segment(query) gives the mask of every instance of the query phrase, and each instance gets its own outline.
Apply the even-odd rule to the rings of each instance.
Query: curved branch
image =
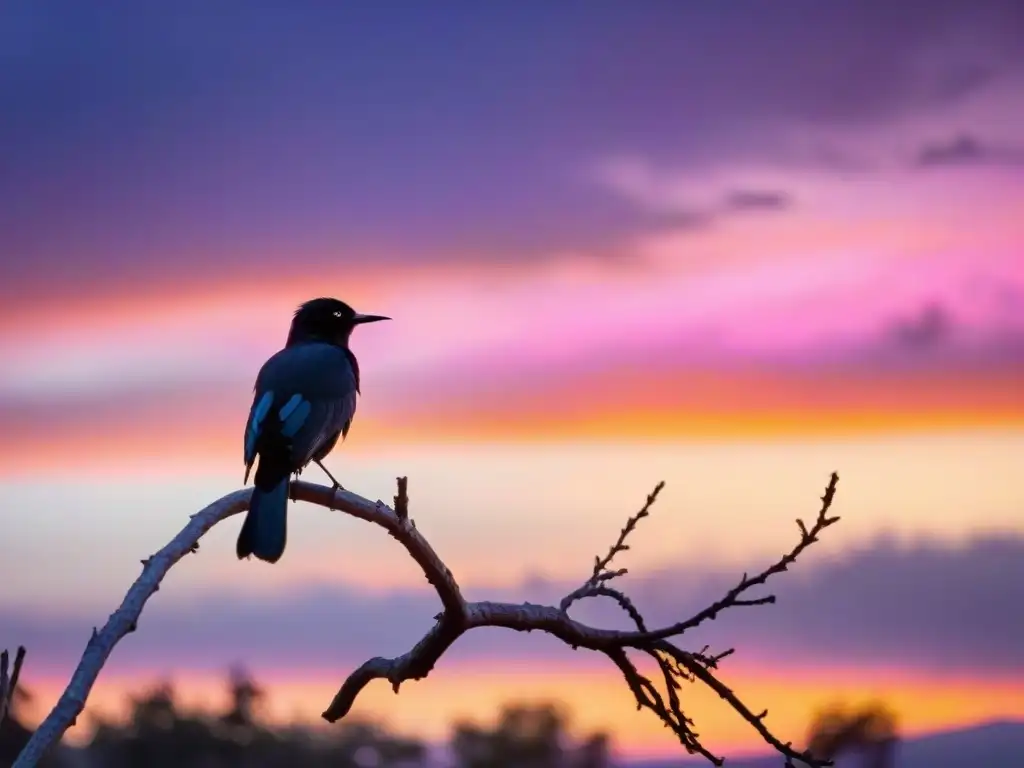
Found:
[[[188,554],[198,550],[198,542],[202,535],[220,521],[247,509],[252,489],[238,490],[218,500],[192,516],[188,524],[163,548],[152,556],[142,561],[143,571],[130,588],[120,606],[99,631],[94,628],[82,657],[67,687],[52,710],[39,726],[13,764],[12,768],[29,768],[36,765],[46,752],[61,739],[65,731],[75,723],[98,676],[115,645],[126,635],[134,631],[143,608],[148,600],[159,588],[160,583],[171,567]]]
[[[322,716],[332,723],[348,714],[358,695],[372,680],[387,679],[397,693],[402,682],[426,677],[440,658],[461,635],[476,627],[503,627],[519,631],[544,631],[575,648],[585,648],[605,654],[620,670],[641,707],[649,708],[672,729],[688,752],[701,754],[718,766],[723,762],[704,748],[680,707],[677,691],[682,681],[699,681],[714,690],[757,730],[764,740],[788,759],[799,759],[811,766],[831,765],[776,739],[763,723],[766,712],[756,716],[711,671],[731,650],[714,656],[684,651],[667,641],[734,605],[754,605],[774,601],[773,597],[740,600],[741,594],[787,568],[823,529],[839,519],[826,516],[839,478],[833,473],[815,525],[808,531],[799,520],[802,536],[797,546],[777,563],[753,578],[744,577],[725,597],[689,620],[648,632],[639,611],[624,593],[607,585],[626,570],[608,571],[613,556],[629,548],[623,542],[639,520],[647,515],[663,484],[656,487],[639,513],[630,518],[620,536],[604,558],[596,558],[591,578],[556,606],[481,601],[467,604],[452,574],[409,517],[406,478],[399,478],[394,510],[381,501],[373,502],[350,492],[295,480],[290,488],[293,499],[336,510],[381,526],[407,550],[439,595],[444,609],[428,632],[407,654],[391,659],[373,657],[348,676]],[[101,670],[117,642],[136,629],[141,612],[171,567],[198,547],[199,539],[218,522],[248,509],[252,489],[243,489],[225,496],[194,515],[168,545],[142,562],[143,570],[107,623],[93,634],[66,690],[18,757],[12,768],[30,768],[75,723]],[[583,624],[570,617],[567,608],[577,600],[600,596],[613,597],[630,615],[639,629],[632,631],[602,629]],[[639,672],[627,654],[627,648],[643,652],[657,660],[668,692],[663,698],[654,684]]]

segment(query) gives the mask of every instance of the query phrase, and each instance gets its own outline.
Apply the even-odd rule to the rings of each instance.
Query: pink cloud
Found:
[[[974,288],[981,282],[1011,291],[1024,283],[1022,248],[1020,183],[993,174],[931,178],[896,169],[852,176],[817,170],[733,165],[696,176],[635,161],[606,168],[604,181],[639,205],[662,211],[710,205],[735,189],[776,189],[793,197],[794,207],[764,216],[741,216],[703,231],[656,229],[640,235],[626,248],[631,267],[569,252],[526,266],[485,262],[410,270],[382,267],[356,275],[346,299],[395,316],[396,322],[356,337],[355,346],[374,385],[399,391],[409,380],[434,378],[455,370],[468,380],[488,378],[489,372],[573,367],[632,357],[670,356],[679,366],[829,359],[877,345],[891,324],[937,302],[956,322],[949,340],[966,350],[991,347],[991,339],[1020,333],[1024,324],[1019,303],[997,301]],[[206,382],[228,382],[241,387],[281,342],[294,305],[314,292],[328,292],[322,283],[250,285],[188,298],[172,294],[153,302],[137,302],[105,313],[50,315],[47,322],[8,322],[0,328],[0,353],[7,364],[0,378],[0,398],[12,400]]]

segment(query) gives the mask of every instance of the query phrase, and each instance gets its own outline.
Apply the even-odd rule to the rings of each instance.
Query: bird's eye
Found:
[[[341,318],[343,315],[344,314],[340,311],[336,311],[332,314],[336,317]]]

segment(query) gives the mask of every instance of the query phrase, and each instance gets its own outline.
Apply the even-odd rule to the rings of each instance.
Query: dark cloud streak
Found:
[[[970,321],[958,316],[945,299],[933,298],[885,323],[875,340],[862,350],[862,361],[885,365],[894,364],[908,366],[927,364],[943,364],[948,367],[966,368],[979,366],[1010,365],[1024,361],[1024,316],[1020,313],[1021,306],[1000,306],[1002,317],[988,320],[984,326],[972,325]],[[1010,286],[999,283],[991,287],[999,292],[989,298],[998,301]]]
[[[969,134],[961,134],[949,140],[926,145],[920,150],[915,160],[916,167],[928,169],[951,167],[992,166],[1019,167],[1024,165],[1024,147],[989,143]]]
[[[901,319],[893,323],[890,330],[892,340],[899,346],[910,350],[934,348],[948,341],[956,322],[946,305],[934,301],[927,304],[914,316]]]
[[[793,201],[790,195],[782,191],[770,190],[736,190],[727,195],[725,203],[727,209],[735,211],[777,211],[786,209],[792,206]]]

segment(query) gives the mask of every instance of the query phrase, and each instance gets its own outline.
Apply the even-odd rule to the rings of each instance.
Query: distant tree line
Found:
[[[160,683],[129,700],[128,717],[121,723],[94,717],[95,727],[89,743],[81,748],[62,747],[46,758],[40,768],[319,768],[413,768],[442,765],[454,768],[610,768],[610,740],[603,731],[575,739],[568,734],[569,719],[565,711],[555,704],[508,705],[501,709],[494,725],[456,722],[446,755],[431,756],[424,741],[395,734],[377,723],[353,720],[323,728],[273,726],[259,715],[267,694],[249,675],[237,667],[228,675],[228,705],[224,711],[186,712],[179,707],[172,684]],[[856,709],[833,705],[821,711],[810,725],[808,741],[814,753],[830,759],[850,754],[859,755],[864,768],[893,768],[897,732],[895,715],[881,703]],[[9,768],[33,732],[24,724],[24,710],[33,698],[22,685],[15,689],[8,717],[0,724],[0,768]]]
[[[493,725],[462,722],[455,724],[447,755],[431,756],[424,741],[397,735],[376,723],[353,721],[320,729],[292,726],[275,728],[259,715],[267,695],[245,672],[235,669],[229,677],[229,703],[225,711],[187,712],[181,710],[171,683],[161,683],[130,699],[127,718],[121,723],[97,718],[91,740],[81,748],[62,747],[48,756],[40,768],[298,768],[410,768],[447,763],[455,768],[607,768],[609,764],[609,739],[603,732],[580,739],[570,738],[566,713],[554,704],[504,706]],[[0,768],[9,768],[32,732],[24,723],[24,710],[32,696],[19,687],[6,720],[0,726]]]

